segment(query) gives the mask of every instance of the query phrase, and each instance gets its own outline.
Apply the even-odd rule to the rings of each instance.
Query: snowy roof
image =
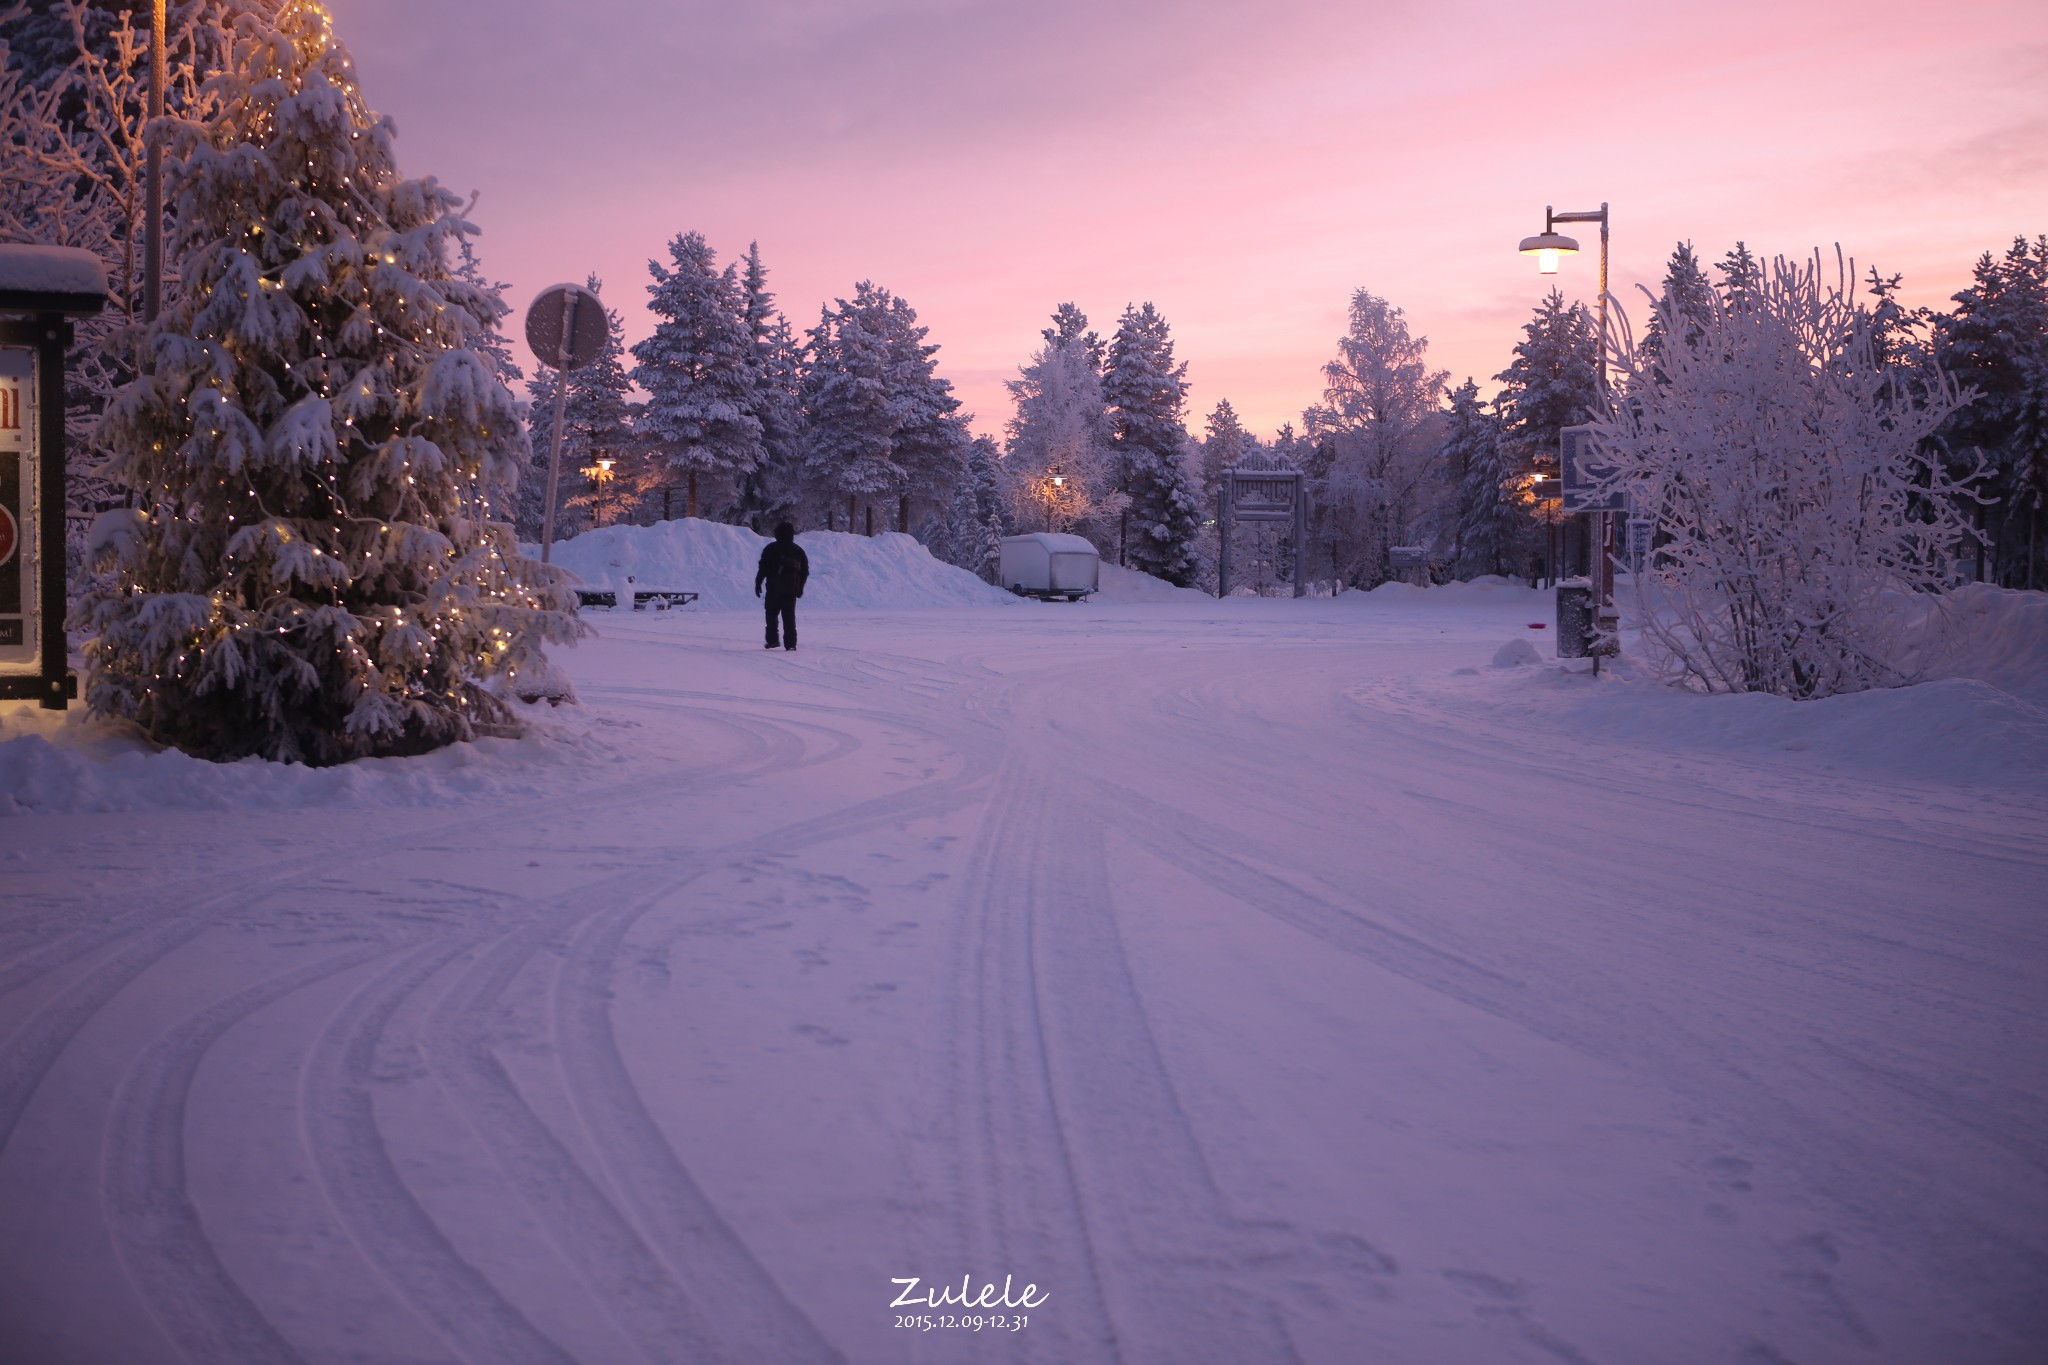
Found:
[[[1042,532],[1005,537],[1005,541],[1027,540],[1039,543],[1050,553],[1097,553],[1095,546],[1084,537],[1065,533],[1046,533]]]
[[[107,292],[105,266],[95,254],[80,248],[9,244],[0,246],[0,311],[93,314],[103,307]]]

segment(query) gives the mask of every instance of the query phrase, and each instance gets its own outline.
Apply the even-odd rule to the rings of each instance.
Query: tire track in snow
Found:
[[[4,1154],[26,1109],[61,1054],[110,1001],[170,952],[204,932],[206,924],[182,917],[138,935],[76,981],[65,992],[41,1007],[0,1046],[0,1154]]]
[[[167,907],[155,899],[70,933],[57,942],[22,955],[0,969],[0,997],[117,944],[124,945],[34,1013],[0,1046],[0,1155],[4,1153],[21,1118],[45,1076],[78,1033],[159,960],[208,929],[227,924],[275,894],[297,887],[306,873],[332,866],[332,853],[326,851],[244,868],[238,890],[223,897],[218,876],[194,877],[166,884],[169,891],[202,890],[200,897]],[[630,780],[581,795],[586,802],[616,795],[640,801],[706,791],[803,762],[802,741],[780,745],[735,725],[751,741],[746,750],[717,769],[651,783]],[[363,864],[430,849],[453,836],[473,829],[514,827],[526,821],[559,819],[559,801],[549,797],[511,808],[479,812],[355,848],[352,855]]]
[[[334,1015],[316,1043],[301,1075],[300,1114],[307,1147],[329,1204],[371,1268],[440,1333],[459,1358],[474,1365],[570,1365],[571,1356],[538,1329],[460,1254],[410,1192],[377,1128],[372,1092],[377,1045],[398,1008],[442,971],[487,942],[488,935],[474,934],[427,944],[363,987]]]
[[[66,931],[62,927],[94,916],[98,900],[83,900],[72,909],[45,911],[33,920],[38,940],[58,930],[67,936],[10,958],[0,969],[0,998],[126,936],[137,925],[157,925],[214,907],[220,900],[218,873],[209,872],[157,884],[149,902]],[[771,735],[707,709],[698,717],[725,726],[743,739],[742,751],[716,767],[652,780],[643,775],[577,792],[577,800],[592,804],[616,798],[639,801],[690,792],[805,764],[804,746],[773,720],[766,723]],[[551,822],[560,818],[560,797],[552,794],[511,805],[474,811],[380,840],[350,845],[350,856],[361,863],[431,849],[441,841],[474,830],[504,830],[529,822]],[[241,866],[242,884],[259,883],[267,892],[293,888],[305,874],[332,867],[331,850]],[[188,897],[182,904],[165,905],[165,898]],[[243,904],[255,904],[262,895],[250,894]]]
[[[613,1318],[651,1360],[663,1360],[681,1341],[696,1358],[742,1362],[760,1359],[764,1343],[772,1342],[777,1363],[840,1358],[716,1212],[654,1124],[624,1068],[611,1032],[609,998],[618,944],[631,925],[662,899],[713,867],[736,864],[771,851],[791,852],[953,808],[973,797],[971,778],[956,776],[924,783],[721,848],[687,855],[687,868],[629,873],[578,888],[572,901],[554,896],[535,918],[484,948],[448,990],[419,1043],[436,1077],[506,1177]],[[585,1169],[524,1100],[491,1049],[487,1016],[532,957],[566,936],[584,948],[570,957],[575,989],[554,991],[561,1077],[611,1179],[614,1194]]]
[[[1394,1261],[1361,1239],[1238,1218],[1217,1186],[1161,1057],[1115,923],[1102,834],[1090,815],[1062,801],[1036,764],[1006,767],[974,853],[953,961],[956,987],[948,1079],[953,1102],[944,1144],[957,1153],[947,1193],[964,1214],[956,1255],[962,1268],[1044,1282],[1036,1267],[1081,1268],[1087,1282],[1046,1285],[1062,1299],[1010,1347],[1016,1359],[1062,1361],[1284,1362],[1297,1358],[1275,1299],[1285,1279],[1337,1277],[1355,1294],[1382,1295]]]
[[[1039,899],[1037,851],[1042,812],[1020,787],[1020,765],[1010,764],[999,775],[969,862],[960,921],[952,949],[944,1077],[948,1102],[939,1123],[943,1197],[935,1203],[960,1218],[940,1256],[948,1274],[1011,1275],[1046,1286],[1049,1312],[1035,1313],[1031,1329],[1000,1342],[1005,1360],[1073,1365],[1124,1360],[1103,1290],[1104,1268],[1082,1209],[1078,1181],[1053,1098],[1031,965],[1030,907]],[[1065,1275],[1057,1284],[1049,1278],[1054,1267]]]
[[[665,1266],[678,1277],[699,1325],[696,1359],[740,1365],[767,1359],[785,1365],[843,1360],[714,1207],[654,1122],[618,1051],[609,1009],[612,979],[625,934],[647,907],[599,916],[585,924],[573,940],[554,995],[554,1034],[564,1077],[580,1119],[598,1151],[620,1200]]]
[[[116,1092],[105,1126],[102,1195],[108,1229],[127,1275],[160,1327],[188,1360],[293,1362],[301,1359],[221,1262],[188,1193],[184,1125],[190,1092],[203,1058],[228,1030],[262,1008],[329,977],[401,949],[383,943],[325,958],[220,1000],[180,1024],[137,1056]]]
[[[492,1157],[508,1185],[535,1215],[601,1306],[652,1362],[679,1351],[693,1357],[704,1353],[713,1336],[707,1315],[665,1270],[615,1202],[524,1099],[492,1047],[493,1012],[514,979],[540,950],[624,895],[647,904],[701,876],[701,868],[648,880],[638,875],[620,879],[626,885],[599,883],[567,903],[559,902],[480,952],[457,976],[431,1014],[420,1047],[437,1082]]]

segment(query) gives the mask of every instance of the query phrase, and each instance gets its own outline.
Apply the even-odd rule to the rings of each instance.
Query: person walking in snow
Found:
[[[773,540],[763,550],[760,556],[755,585],[756,597],[763,596],[765,585],[766,648],[796,649],[795,603],[802,595],[809,571],[807,554],[795,541],[794,526],[784,520],[776,526]],[[778,642],[778,617],[781,623],[781,638]]]

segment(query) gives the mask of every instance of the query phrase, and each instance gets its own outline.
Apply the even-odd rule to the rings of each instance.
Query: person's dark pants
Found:
[[[795,616],[796,595],[781,593],[770,590],[765,595],[765,645],[772,647],[778,644],[778,617],[781,623],[781,638],[779,642],[785,649],[796,649],[797,635]]]

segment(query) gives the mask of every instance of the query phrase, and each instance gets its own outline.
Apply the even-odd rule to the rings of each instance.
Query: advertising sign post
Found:
[[[0,245],[0,699],[36,699],[46,708],[61,709],[77,694],[77,679],[68,671],[64,539],[65,485],[64,422],[64,364],[73,333],[70,318],[97,313],[105,302],[104,269],[96,256],[76,248]]]

